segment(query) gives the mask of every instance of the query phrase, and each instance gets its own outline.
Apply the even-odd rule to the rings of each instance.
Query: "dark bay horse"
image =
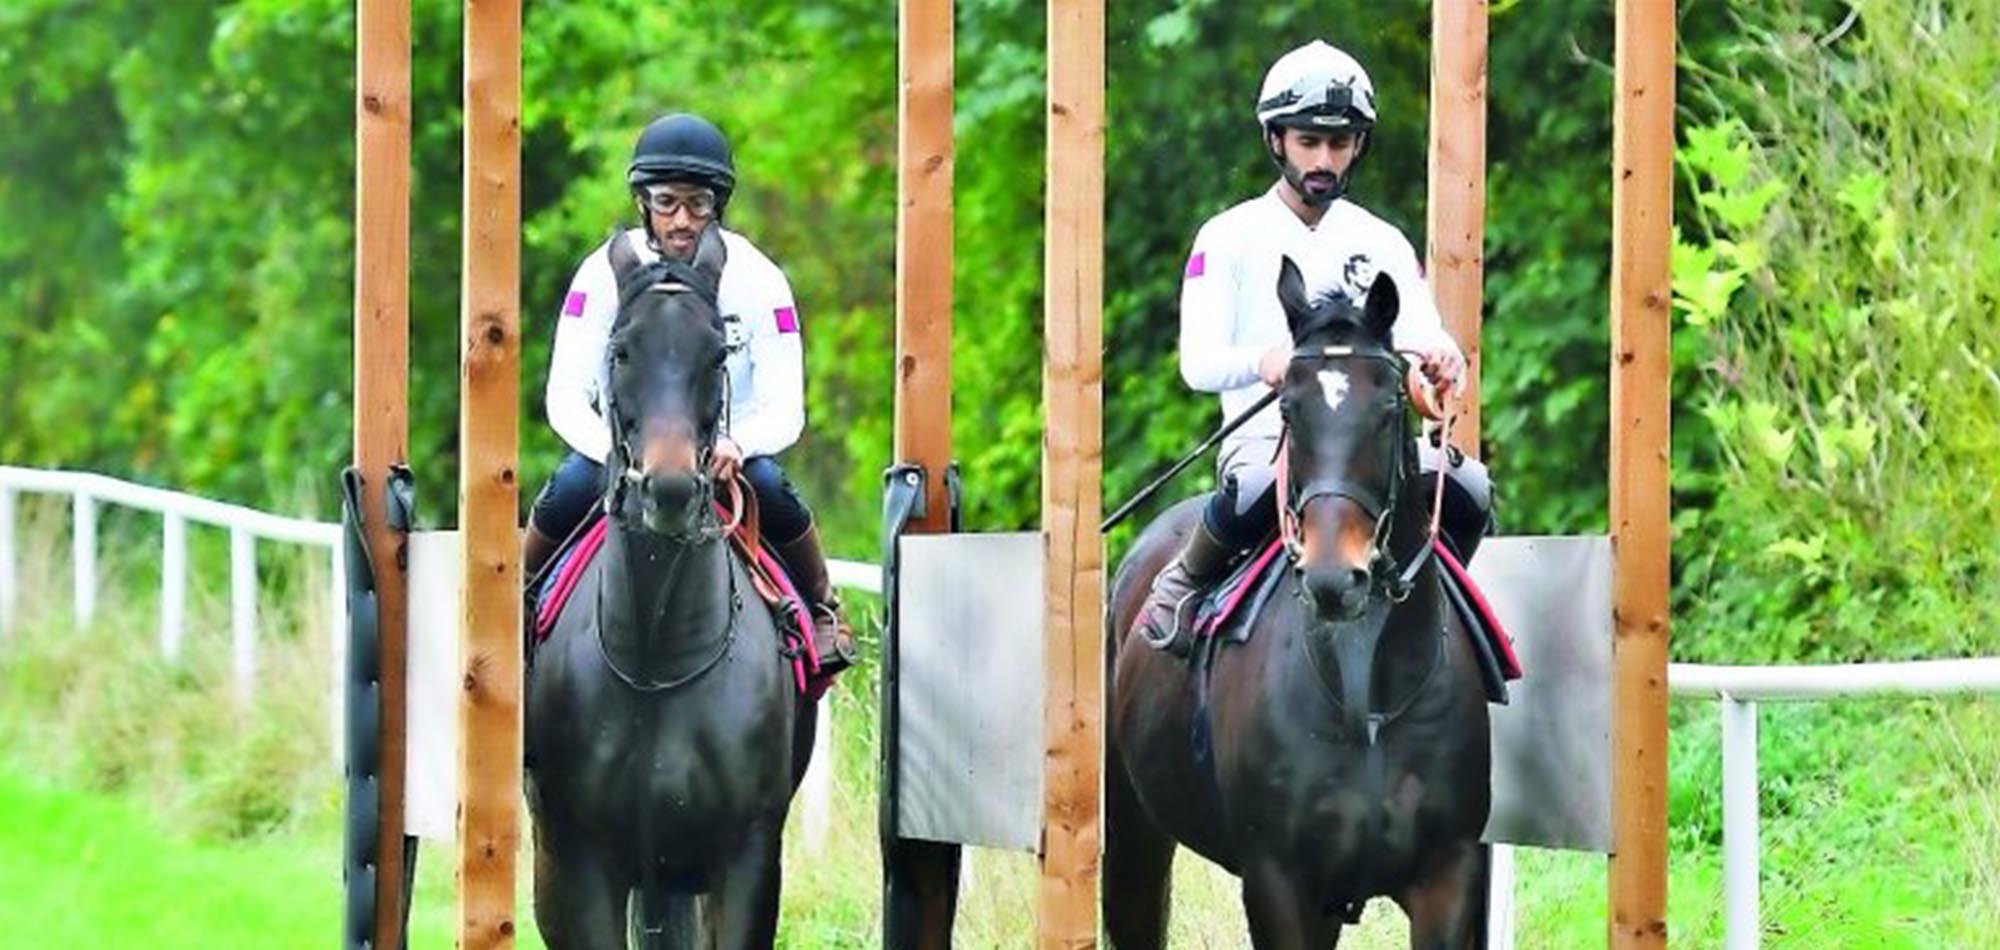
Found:
[[[1107,933],[1117,950],[1146,950],[1165,945],[1174,850],[1184,844],[1238,876],[1252,943],[1259,950],[1326,950],[1372,896],[1392,896],[1410,916],[1412,948],[1448,950],[1483,947],[1489,855],[1479,840],[1490,806],[1488,712],[1471,645],[1448,614],[1430,544],[1401,361],[1390,346],[1399,297],[1392,282],[1378,277],[1362,309],[1342,295],[1307,302],[1297,266],[1285,260],[1278,287],[1296,347],[1279,397],[1288,432],[1279,505],[1297,529],[1287,534],[1292,564],[1245,644],[1203,645],[1192,664],[1148,645],[1131,629],[1155,575],[1172,559],[1201,512],[1200,498],[1185,501],[1148,526],[1121,565],[1110,601],[1111,676],[1104,897]]]
[[[614,439],[607,463],[608,534],[602,549],[534,658],[526,693],[525,730],[530,805],[535,821],[535,901],[538,924],[551,949],[625,947],[628,933],[643,947],[770,948],[775,938],[779,902],[781,834],[792,794],[811,754],[815,707],[799,695],[775,625],[722,536],[707,469],[725,403],[725,334],[713,299],[725,257],[720,235],[710,226],[692,264],[641,263],[621,234],[608,245],[622,303],[607,348],[609,383],[605,411]]]

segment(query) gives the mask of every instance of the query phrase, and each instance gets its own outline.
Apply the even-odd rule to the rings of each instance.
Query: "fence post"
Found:
[[[1489,950],[1513,950],[1515,943],[1516,917],[1516,873],[1514,848],[1506,844],[1492,844],[1490,850],[1487,941],[1484,946]]]
[[[171,663],[179,663],[185,625],[186,581],[186,521],[180,513],[168,512],[163,515],[161,594],[161,646],[164,658]]]
[[[16,492],[11,488],[0,487],[0,647],[4,647],[14,626],[17,601],[17,565],[15,545]]]
[[[1723,774],[1723,818],[1726,909],[1726,950],[1756,950],[1760,945],[1759,896],[1759,814],[1757,705],[1725,694],[1721,699]]]
[[[233,674],[238,698],[247,702],[253,697],[256,668],[257,579],[255,557],[255,535],[241,528],[231,528],[231,599]]]
[[[73,497],[73,569],[74,621],[79,629],[87,627],[93,619],[95,610],[97,573],[96,540],[97,511],[95,498],[80,491]]]

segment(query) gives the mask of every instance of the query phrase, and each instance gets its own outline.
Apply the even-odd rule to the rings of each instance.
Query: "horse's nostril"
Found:
[[[1364,587],[1369,583],[1370,575],[1368,569],[1356,567],[1349,571],[1349,583],[1355,587]]]

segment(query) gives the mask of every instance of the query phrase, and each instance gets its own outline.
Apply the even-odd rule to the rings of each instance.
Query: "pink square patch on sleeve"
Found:
[[[563,317],[578,317],[583,314],[588,295],[581,291],[570,291],[566,296],[561,312]]]
[[[1205,252],[1196,251],[1189,259],[1187,263],[1184,276],[1188,278],[1199,278],[1205,274]]]
[[[791,306],[777,308],[774,313],[776,326],[779,333],[798,333],[800,329],[796,308]]]

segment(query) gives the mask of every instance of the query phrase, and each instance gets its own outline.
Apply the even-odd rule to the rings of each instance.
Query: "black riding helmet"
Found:
[[[727,203],[736,183],[732,154],[728,141],[720,129],[706,119],[687,113],[675,113],[656,118],[643,129],[635,143],[627,174],[628,185],[636,194],[648,185],[665,182],[688,182],[710,188],[716,192],[718,217]]]

